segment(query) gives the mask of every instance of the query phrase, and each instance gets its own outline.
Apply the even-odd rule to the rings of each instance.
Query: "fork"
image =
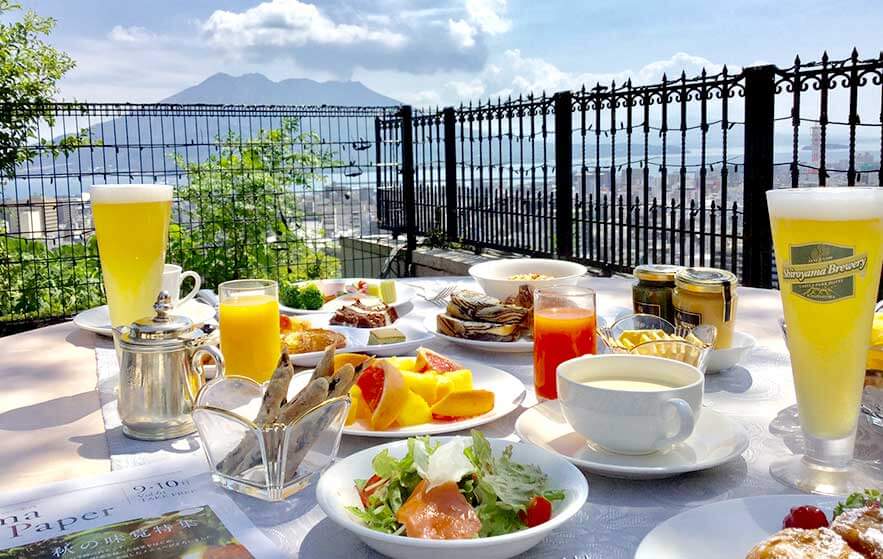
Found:
[[[447,306],[445,300],[456,290],[456,286],[447,286],[441,290],[433,296],[429,297],[424,293],[419,294],[423,299],[432,304],[441,307]],[[425,290],[421,285],[421,288]]]

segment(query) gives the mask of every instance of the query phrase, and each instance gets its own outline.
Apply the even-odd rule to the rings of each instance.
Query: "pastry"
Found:
[[[341,334],[328,329],[314,328],[304,330],[288,332],[282,335],[283,342],[288,346],[289,352],[295,354],[322,351],[327,347],[331,345],[337,348],[343,348],[346,344],[346,338]]]
[[[859,508],[847,509],[837,516],[830,528],[841,536],[852,548],[863,554],[866,559],[883,559],[883,512],[878,504]]]
[[[844,539],[831,529],[821,528],[809,530],[798,528],[787,528],[776,533],[756,545],[747,555],[745,559],[864,559],[862,555],[851,549]]]

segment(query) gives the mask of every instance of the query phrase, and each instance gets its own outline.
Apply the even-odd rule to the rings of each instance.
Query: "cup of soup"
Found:
[[[701,411],[705,377],[700,370],[688,363],[644,355],[607,354],[582,356],[563,363],[557,367],[558,394],[563,414],[574,430],[594,444],[614,453],[633,455],[647,454],[666,450],[688,438],[692,433]]]

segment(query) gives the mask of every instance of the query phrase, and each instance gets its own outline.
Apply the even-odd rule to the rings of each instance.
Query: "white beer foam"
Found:
[[[789,188],[777,189],[766,192],[770,216],[774,218],[803,219],[826,221],[861,220],[878,218],[883,219],[883,187],[811,187],[807,188]]]
[[[94,185],[89,188],[89,193],[92,203],[134,203],[172,201],[172,186],[164,184],[105,184],[103,185]]]

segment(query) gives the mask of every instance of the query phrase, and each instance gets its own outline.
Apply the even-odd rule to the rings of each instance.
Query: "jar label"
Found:
[[[790,250],[790,261],[785,264],[781,275],[783,283],[790,284],[792,293],[810,301],[819,302],[832,302],[853,297],[855,288],[854,278],[857,273],[863,273],[867,264],[868,258],[867,254],[856,255],[853,247],[842,246],[825,243],[813,243],[801,245],[791,245]]]
[[[693,326],[699,326],[702,322],[702,314],[675,308],[675,324],[685,324]]]
[[[648,303],[644,302],[634,301],[633,305],[635,313],[651,314],[657,316],[662,316],[662,312],[661,305],[657,304]]]

